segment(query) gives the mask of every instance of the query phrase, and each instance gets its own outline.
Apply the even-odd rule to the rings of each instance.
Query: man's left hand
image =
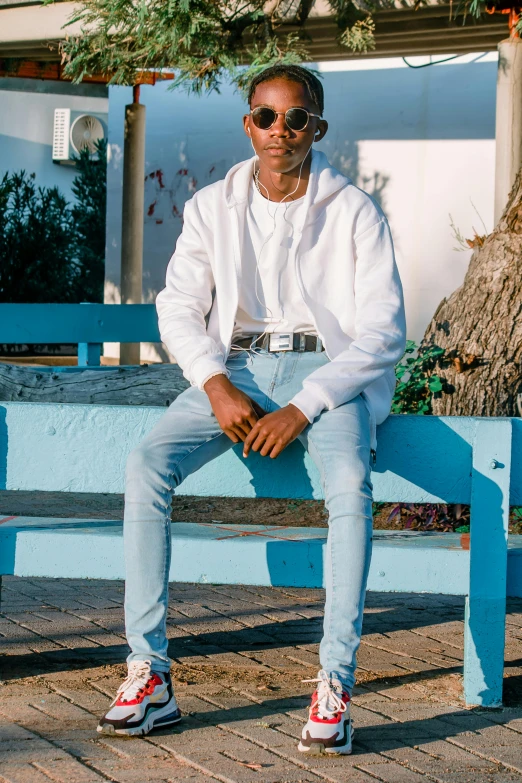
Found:
[[[256,423],[244,441],[243,456],[247,457],[251,449],[259,453],[263,456],[269,456],[275,458],[302,432],[309,423],[308,418],[295,406],[290,404],[274,412],[267,414]]]

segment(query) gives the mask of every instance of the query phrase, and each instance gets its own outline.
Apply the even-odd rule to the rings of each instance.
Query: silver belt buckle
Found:
[[[269,336],[269,351],[293,351],[293,333],[271,333]]]

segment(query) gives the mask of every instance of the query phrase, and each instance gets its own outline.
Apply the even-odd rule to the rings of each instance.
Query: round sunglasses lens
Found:
[[[268,129],[272,126],[274,122],[276,117],[275,113],[272,109],[260,107],[256,109],[252,112],[252,118],[255,125],[259,128],[264,130]]]
[[[306,110],[299,108],[294,108],[289,110],[286,114],[286,120],[288,127],[295,131],[299,131],[304,130],[308,122],[308,113]]]

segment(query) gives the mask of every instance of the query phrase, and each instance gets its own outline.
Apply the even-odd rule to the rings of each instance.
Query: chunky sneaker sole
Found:
[[[147,734],[154,729],[174,725],[181,721],[181,713],[178,707],[172,709],[173,705],[169,702],[165,707],[151,711],[145,717],[138,725],[132,725],[128,723],[126,726],[118,727],[112,723],[108,723],[102,718],[97,728],[97,732],[104,735],[137,736],[142,736]]]
[[[181,714],[174,695],[171,679],[169,673],[160,673],[152,671],[150,661],[138,661],[129,663],[129,674],[118,690],[116,697],[105,714],[101,717],[97,730],[102,735],[143,736],[154,729],[173,725],[181,721]]]
[[[298,746],[298,750],[309,755],[348,755],[352,753],[352,743],[354,732],[351,722],[345,722],[343,737],[338,738],[337,732],[332,738],[312,738],[306,731],[307,736],[302,738]]]
[[[353,730],[350,715],[350,695],[343,688],[341,683],[337,678],[333,678],[324,670],[320,670],[317,677],[311,680],[303,680],[303,682],[314,682],[318,683],[315,693],[313,694],[307,722],[303,728],[298,748],[300,752],[316,755],[328,754],[333,755],[349,755],[352,751]]]

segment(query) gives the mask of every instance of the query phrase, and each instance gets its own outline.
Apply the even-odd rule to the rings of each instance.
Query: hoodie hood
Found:
[[[320,151],[312,150],[312,158],[309,182],[305,199],[308,206],[315,205],[328,198],[348,185],[353,181],[341,173],[330,164],[325,154]],[[253,157],[239,163],[230,169],[225,178],[224,183],[225,200],[228,207],[239,205],[248,200],[249,189],[254,170],[254,166],[257,156]]]

